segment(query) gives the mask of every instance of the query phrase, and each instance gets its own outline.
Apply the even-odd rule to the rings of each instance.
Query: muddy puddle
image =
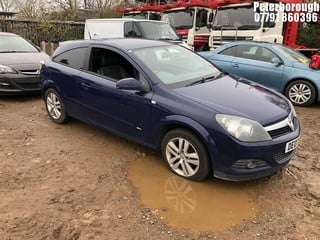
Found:
[[[140,195],[140,200],[152,210],[157,212],[161,218],[167,221],[171,226],[179,228],[185,228],[195,232],[221,230],[238,225],[244,221],[254,217],[256,211],[254,201],[256,194],[251,190],[238,183],[223,181],[212,178],[204,182],[198,183],[185,180],[175,175],[168,170],[162,161],[159,156],[149,156],[145,158],[136,160],[129,165],[128,176]]]

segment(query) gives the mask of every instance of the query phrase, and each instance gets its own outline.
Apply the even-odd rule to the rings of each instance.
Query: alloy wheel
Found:
[[[198,153],[195,147],[187,140],[183,138],[174,138],[169,141],[167,145],[165,150],[166,158],[171,169],[179,175],[186,177],[195,175],[198,171],[200,164],[200,158]]]
[[[52,118],[57,120],[58,119],[61,117],[62,112],[61,103],[58,97],[55,93],[51,92],[47,95],[46,104],[47,102],[47,108],[49,113]]]

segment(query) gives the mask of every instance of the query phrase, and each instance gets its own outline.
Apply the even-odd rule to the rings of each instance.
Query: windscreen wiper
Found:
[[[186,85],[186,87],[189,86],[191,86],[204,83],[206,82],[215,80],[220,78],[225,74],[221,72],[217,75],[213,75],[208,77],[204,77],[198,80]]]

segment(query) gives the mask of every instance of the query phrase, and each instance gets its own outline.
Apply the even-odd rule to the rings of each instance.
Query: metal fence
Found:
[[[27,20],[5,19],[0,19],[0,31],[5,32],[9,32],[17,34],[29,40],[35,44],[39,46],[44,43],[57,43],[61,41],[71,40],[76,39],[83,39],[84,29],[84,22],[77,22],[65,21],[67,22],[59,21],[37,21]]]

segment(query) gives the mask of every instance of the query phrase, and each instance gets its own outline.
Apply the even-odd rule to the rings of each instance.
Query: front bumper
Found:
[[[292,159],[295,154],[296,150],[285,152],[286,144],[291,141],[298,138],[300,134],[300,126],[297,119],[293,131],[284,135],[277,137],[270,141],[254,143],[246,143],[238,141],[230,137],[222,136],[216,141],[215,148],[211,153],[213,175],[218,178],[235,181],[245,181],[267,176],[276,172],[287,164]]]
[[[26,75],[19,73],[21,74],[0,74],[0,95],[15,95],[27,93],[33,93],[38,92],[40,91],[39,80],[39,75]]]

